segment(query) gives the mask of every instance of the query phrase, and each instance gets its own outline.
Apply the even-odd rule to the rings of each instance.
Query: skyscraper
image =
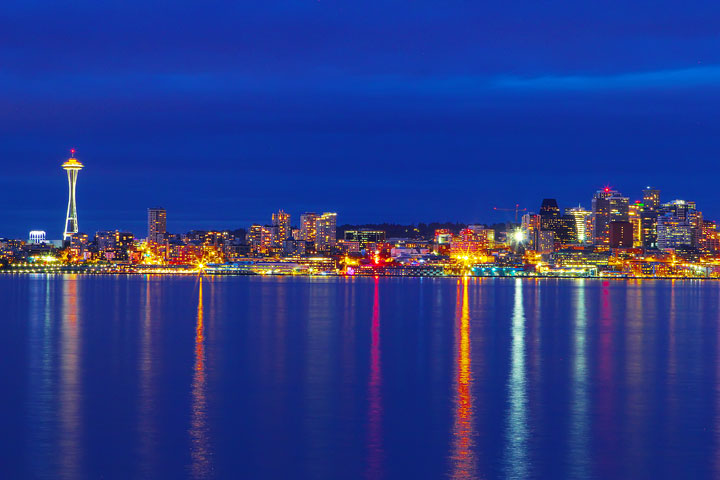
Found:
[[[629,199],[623,196],[617,191],[606,187],[596,192],[592,200],[593,222],[593,226],[595,241],[594,243],[600,245],[608,245],[610,240],[610,223],[614,221],[620,221],[625,222],[629,221],[628,211],[629,203]]]
[[[333,249],[336,244],[336,230],[337,214],[332,212],[325,212],[316,219],[316,238],[315,240],[316,250],[320,252],[327,252]]]
[[[570,215],[562,215],[556,200],[547,198],[542,201],[540,209],[540,229],[553,232],[557,242],[565,244],[577,242],[577,232],[575,224],[575,218]]]
[[[290,227],[290,214],[286,213],[281,209],[276,213],[272,213],[272,224],[276,229],[276,238],[275,240],[278,245],[283,245],[283,242],[289,237],[291,232]]]
[[[70,158],[62,164],[62,168],[67,172],[69,188],[69,197],[63,237],[63,240],[66,240],[79,231],[78,228],[78,219],[76,201],[76,184],[79,171],[85,166],[74,157],[75,150],[72,149]]]
[[[566,215],[569,215],[573,217],[575,221],[575,226],[577,234],[577,239],[578,243],[584,243],[592,241],[590,229],[588,224],[592,214],[591,212],[578,205],[577,207],[567,208],[565,210]]]
[[[658,211],[657,224],[657,247],[661,249],[673,249],[681,247],[691,247],[696,248],[702,232],[702,214],[696,208],[695,202],[690,202],[682,200],[675,200],[661,205]]]
[[[644,248],[657,248],[657,229],[658,211],[660,204],[660,190],[648,187],[643,190],[643,202],[640,209],[640,239]]]
[[[166,232],[166,210],[160,207],[148,208],[148,233],[147,242],[156,244],[164,242]]]

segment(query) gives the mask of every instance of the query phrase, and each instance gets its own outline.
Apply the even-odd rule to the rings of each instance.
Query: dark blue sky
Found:
[[[526,2],[399,2],[292,1],[280,2],[161,1],[157,2],[98,1],[48,2],[4,2],[0,23],[0,125],[4,214],[0,223],[0,236],[25,237],[31,228],[46,229],[50,238],[60,238],[66,206],[66,180],[60,166],[72,146],[85,166],[78,181],[80,230],[128,229],[144,236],[147,206],[165,205],[171,232],[199,228],[234,228],[268,220],[271,212],[283,207],[296,217],[303,210],[339,212],[339,222],[500,221],[513,217],[493,212],[491,207],[519,204],[537,210],[543,197],[557,197],[561,207],[589,203],[593,191],[607,183],[636,199],[646,183],[663,189],[663,198],[695,199],[708,218],[720,218],[720,200],[716,194],[720,149],[720,5],[716,2]]]

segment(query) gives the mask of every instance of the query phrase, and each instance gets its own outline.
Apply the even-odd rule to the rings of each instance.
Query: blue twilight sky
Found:
[[[720,2],[607,1],[603,2],[343,1],[27,1],[4,1],[0,18],[0,189],[5,206],[0,225],[0,236],[25,237],[29,229],[46,229],[50,238],[60,238],[68,189],[60,164],[73,146],[85,166],[78,183],[79,222],[82,231],[121,228],[144,236],[147,206],[166,206],[169,230],[245,227],[252,222],[269,222],[271,212],[284,207],[296,221],[300,211],[338,211],[338,222],[505,221],[513,216],[492,211],[492,207],[519,204],[537,211],[543,197],[556,197],[562,207],[589,203],[594,190],[608,184],[635,198],[647,183],[663,189],[663,199],[695,199],[708,218],[720,218],[720,199],[715,192],[720,169]]]

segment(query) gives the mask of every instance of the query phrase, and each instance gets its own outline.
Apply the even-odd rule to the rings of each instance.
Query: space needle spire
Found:
[[[78,233],[78,224],[76,200],[76,184],[79,171],[83,168],[83,164],[78,161],[75,157],[75,148],[71,149],[71,156],[67,161],[62,164],[62,168],[67,172],[69,188],[69,195],[67,211],[63,236],[63,240],[69,239],[73,234]]]

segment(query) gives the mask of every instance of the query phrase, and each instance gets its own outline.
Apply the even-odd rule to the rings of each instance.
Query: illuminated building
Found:
[[[555,199],[547,198],[542,201],[540,209],[540,229],[550,231],[554,233],[557,242],[565,244],[577,243],[577,235],[574,216],[568,215],[561,215],[559,207]]]
[[[701,230],[699,241],[699,248],[702,254],[717,254],[720,250],[720,236],[715,221],[703,220]]]
[[[166,210],[160,207],[148,208],[148,233],[147,242],[154,244],[164,243],[167,231],[166,228]]]
[[[682,200],[676,200],[661,205],[658,212],[657,225],[657,248],[665,250],[691,247],[697,247],[702,228],[702,217],[701,212],[697,211],[695,203]]]
[[[472,232],[476,241],[483,242],[486,246],[486,248],[493,248],[495,241],[495,230],[491,228],[487,228],[481,225],[469,225],[466,229]]]
[[[599,267],[607,266],[609,261],[610,255],[608,251],[596,251],[594,247],[590,246],[577,246],[560,250],[552,254],[552,258],[554,266],[569,268],[576,268]]]
[[[47,232],[43,231],[34,230],[29,232],[29,242],[27,243],[34,244],[42,244],[46,242],[46,233]]]
[[[291,236],[290,219],[290,214],[286,213],[281,209],[276,213],[272,214],[272,224],[276,230],[275,235],[275,239],[277,244],[282,245],[285,240]]]
[[[267,226],[259,225],[256,224],[251,226],[247,234],[247,239],[253,253],[258,253],[263,254],[268,252],[273,243],[274,239],[273,233],[271,228]]]
[[[623,196],[618,192],[607,187],[596,192],[592,200],[592,208],[594,221],[593,225],[595,244],[602,245],[608,245],[610,240],[610,223],[614,221],[624,222],[629,221],[628,215],[629,199]]]
[[[62,168],[67,172],[69,191],[69,195],[67,211],[63,236],[63,240],[68,240],[71,235],[78,232],[78,219],[76,201],[76,189],[77,179],[79,172],[84,166],[74,156],[75,150],[72,149],[70,158],[62,164]]]
[[[652,249],[657,248],[657,224],[658,212],[660,204],[660,190],[648,187],[643,190],[643,200],[640,213],[641,223],[641,230],[640,235],[643,247],[647,249]]]
[[[369,243],[381,243],[385,241],[386,235],[386,231],[377,230],[362,229],[358,230],[348,230],[344,232],[344,240],[350,242],[358,242],[360,249],[365,249]]]
[[[315,241],[316,251],[321,252],[326,252],[331,251],[336,244],[336,232],[337,214],[332,212],[325,212],[316,219],[316,239]]]
[[[555,241],[555,235],[553,231],[547,230],[538,230],[536,234],[536,242],[534,250],[539,253],[544,254],[552,253],[554,249]]]
[[[633,248],[633,226],[631,222],[627,221],[611,221],[609,227],[610,234],[609,241],[609,246],[612,248]]]
[[[632,225],[633,233],[633,247],[637,248],[642,247],[642,220],[641,215],[644,205],[637,200],[634,204],[630,204],[628,208],[628,217],[629,221]]]
[[[646,208],[653,210],[657,210],[660,205],[660,190],[648,186],[647,188],[643,190],[643,203]]]
[[[537,244],[537,236],[540,229],[540,216],[533,213],[526,213],[522,218],[521,228],[525,234],[525,238],[527,239],[527,247],[531,250],[536,250]]]
[[[305,241],[314,243],[316,239],[316,222],[319,214],[312,212],[307,212],[300,215],[300,239]]]
[[[582,244],[592,241],[592,237],[588,232],[592,219],[592,213],[578,205],[579,206],[565,209],[565,213],[573,218],[575,222],[575,227],[577,234],[577,242]]]

